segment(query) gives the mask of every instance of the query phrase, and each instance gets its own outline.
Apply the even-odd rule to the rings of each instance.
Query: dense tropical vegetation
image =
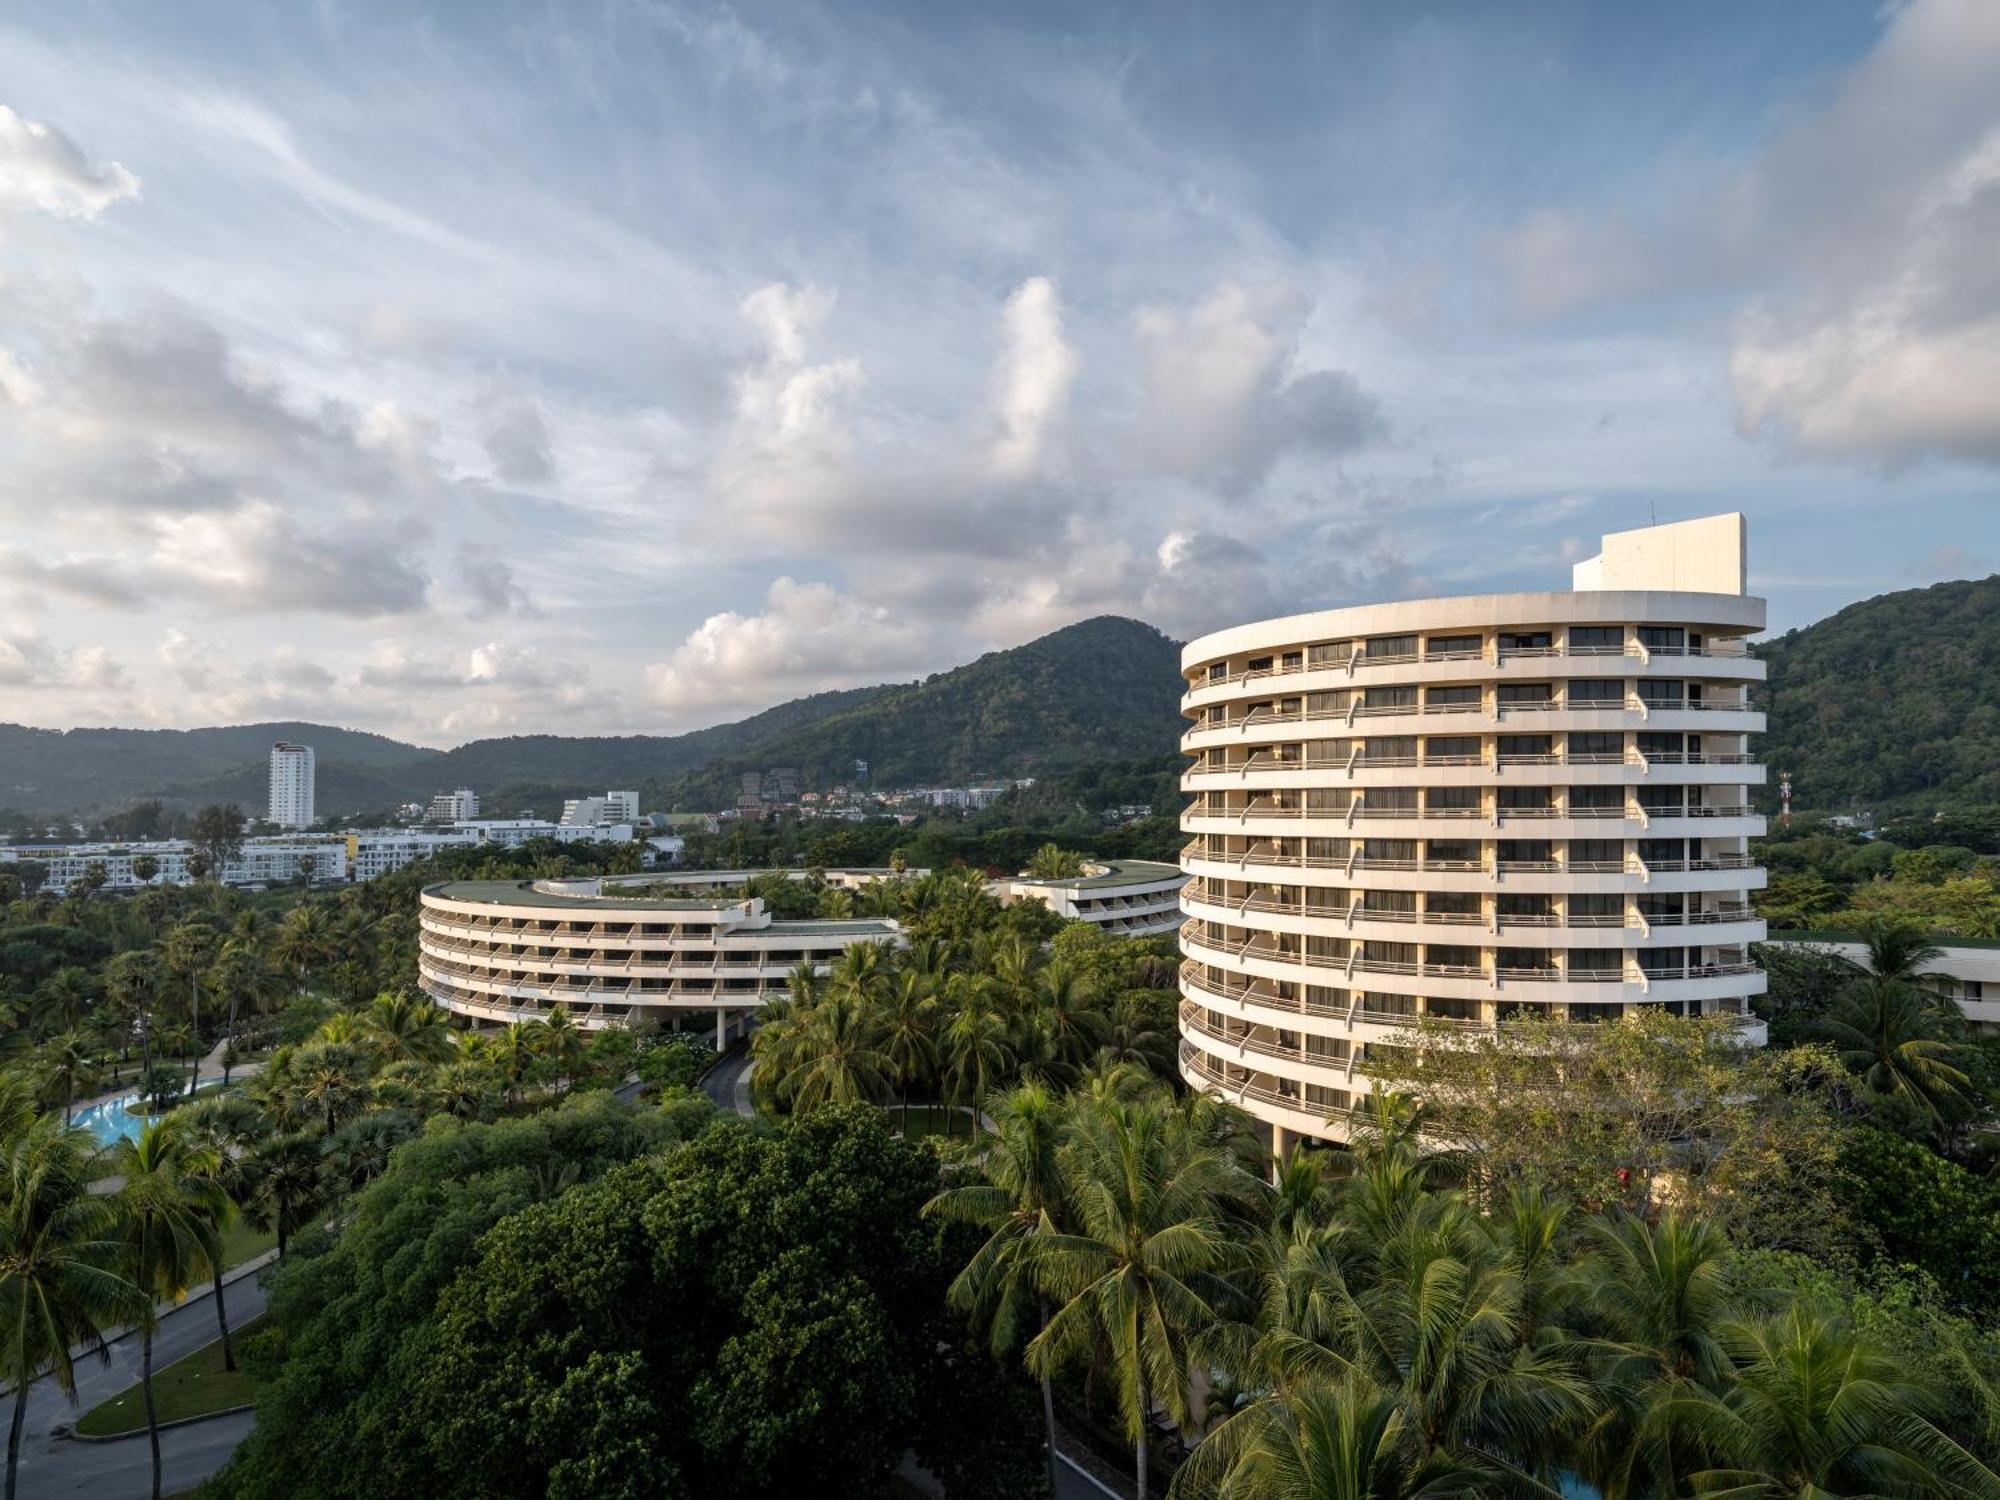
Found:
[[[1760,759],[1792,776],[1800,806],[1845,813],[1857,803],[1869,809],[1922,808],[1925,812],[2000,804],[2000,587],[2000,575],[1886,594],[1856,603],[1823,620],[1774,638],[1757,649],[1767,663],[1769,731],[1760,746]]]

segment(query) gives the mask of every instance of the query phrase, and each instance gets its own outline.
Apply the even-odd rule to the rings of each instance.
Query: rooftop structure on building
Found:
[[[1765,626],[1765,602],[1745,594],[1744,520],[1731,514],[1606,536],[1601,554],[1575,566],[1572,590],[1395,602],[1274,619],[1214,632],[1183,648],[1186,828],[1180,1070],[1192,1086],[1214,1088],[1271,1124],[1277,1137],[1345,1138],[1348,1111],[1369,1092],[1368,1048],[1405,1042],[1419,1023],[1487,1030],[1516,1015],[1612,1022],[1641,1007],[1732,1019],[1749,1042],[1762,1039],[1748,1001],[1765,986],[1748,946],[1765,935],[1748,899],[1765,881],[1747,843],[1765,828],[1751,798],[1766,776],[1748,741],[1765,723],[1747,696],[1764,671],[1744,643]]]

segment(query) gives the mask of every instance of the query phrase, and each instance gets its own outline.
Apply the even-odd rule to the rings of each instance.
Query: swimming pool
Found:
[[[101,1103],[79,1111],[73,1116],[73,1124],[91,1131],[101,1144],[109,1145],[120,1139],[136,1139],[149,1117],[136,1111],[141,1096],[135,1091],[131,1094]],[[223,1082],[220,1075],[199,1077],[197,1087]]]

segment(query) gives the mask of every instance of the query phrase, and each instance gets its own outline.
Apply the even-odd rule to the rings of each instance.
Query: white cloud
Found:
[[[1021,284],[1010,298],[1003,313],[1004,346],[996,377],[995,408],[1001,430],[989,455],[993,469],[1000,477],[1014,479],[1030,476],[1039,469],[1050,431],[1063,414],[1080,362],[1078,354],[1064,339],[1059,299],[1054,283],[1047,277],[1033,277]]]
[[[134,174],[116,162],[93,162],[68,136],[54,127],[27,119],[0,103],[0,208],[13,207],[37,210],[64,218],[92,220],[114,203],[139,197],[140,182]]]
[[[823,582],[798,582],[783,576],[771,584],[762,612],[747,615],[729,611],[711,615],[664,660],[650,665],[646,674],[653,702],[677,715],[694,715],[713,710],[760,707],[812,692],[891,681],[939,663],[939,633],[927,622],[866,603]]]
[[[1600,212],[1546,208],[1529,215],[1500,247],[1519,311],[1534,318],[1660,297],[1719,292],[1736,305],[1727,364],[1739,431],[1771,439],[1798,455],[1890,468],[1933,455],[2000,464],[2000,131],[2000,9],[1985,0],[1913,0],[1891,8],[1878,44],[1831,87],[1816,107],[1794,112],[1762,148],[1731,164],[1681,172],[1655,190],[1656,202]]]
[[[23,689],[76,689],[88,691],[120,691],[130,684],[128,673],[103,646],[66,648],[37,633],[0,631],[0,685]]]
[[[1775,297],[1755,305],[1740,319],[1729,369],[1744,432],[1778,434],[1804,455],[1897,464],[1933,454],[2000,463],[2000,127],[1996,127],[1913,212],[1904,242],[1888,249],[1874,275],[1858,287],[1831,289],[1812,306],[1794,307]],[[1993,66],[2000,77],[2000,46],[1995,47]]]
[[[1382,421],[1376,404],[1346,371],[1298,369],[1299,342],[1313,306],[1299,288],[1281,282],[1252,286],[1228,282],[1188,310],[1151,306],[1135,319],[1145,388],[1138,432],[1142,449],[1158,469],[1211,484],[1228,494],[1242,494],[1258,484],[1287,451],[1331,455],[1355,448],[1382,434]]]

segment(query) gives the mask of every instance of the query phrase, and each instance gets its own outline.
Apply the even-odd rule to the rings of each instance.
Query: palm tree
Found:
[[[68,1125],[75,1096],[81,1090],[87,1090],[96,1080],[99,1071],[90,1039],[80,1031],[68,1030],[50,1040],[41,1050],[42,1065],[52,1086],[60,1086],[63,1102],[63,1123]]]
[[[551,1066],[559,1079],[559,1092],[585,1067],[587,1042],[582,1030],[576,1024],[566,1006],[555,1005],[548,1008],[541,1021],[536,1043],[542,1056]]]
[[[124,1181],[114,1197],[120,1224],[120,1264],[125,1279],[143,1293],[136,1310],[142,1349],[142,1383],[151,1449],[153,1500],[161,1494],[161,1462],[152,1379],[152,1355],[159,1300],[177,1300],[193,1282],[201,1268],[221,1266],[218,1224],[225,1218],[227,1201],[209,1179],[183,1171],[188,1153],[181,1133],[169,1120],[148,1123],[137,1138],[117,1141],[109,1157],[113,1171]]]
[[[1082,873],[1083,856],[1073,851],[1063,849],[1053,842],[1045,842],[1031,854],[1025,873],[1032,878],[1042,880],[1072,879]]]
[[[310,974],[329,959],[333,953],[331,926],[323,905],[305,901],[286,913],[271,941],[270,958],[276,965],[291,972],[296,980],[298,995],[304,996]]]
[[[13,1120],[0,1161],[0,1336],[4,1341],[4,1373],[15,1393],[8,1448],[6,1498],[14,1500],[18,1493],[18,1459],[28,1394],[36,1376],[48,1370],[64,1395],[74,1402],[76,1394],[72,1349],[112,1323],[135,1313],[140,1296],[118,1269],[117,1217],[110,1199],[89,1191],[95,1154],[87,1134],[45,1116],[23,1126],[19,1088],[9,1092],[6,1110]]]
[[[1062,1080],[1073,1080],[1102,1046],[1107,1026],[1103,1014],[1094,1008],[1095,995],[1092,980],[1067,963],[1051,962],[1035,975],[1033,1013],[1048,1042],[1049,1064]]]
[[[1878,982],[1920,985],[1926,983],[1921,970],[1942,957],[1942,951],[1921,927],[1909,923],[1877,922],[1863,929],[1865,954],[1859,966],[1865,976]]]
[[[369,1067],[365,1054],[355,1045],[339,1042],[315,1042],[301,1048],[292,1060],[290,1086],[301,1103],[312,1106],[324,1120],[323,1134],[331,1136],[340,1119],[364,1107],[370,1095]]]
[[[1426,1454],[1411,1427],[1409,1412],[1395,1394],[1379,1389],[1353,1370],[1332,1383],[1307,1385],[1249,1405],[1210,1432],[1174,1477],[1169,1497],[1222,1493],[1245,1500],[1412,1500],[1486,1493],[1483,1472],[1435,1453]]]
[[[478,1059],[468,1056],[441,1066],[429,1077],[425,1091],[431,1109],[461,1119],[480,1119],[489,1114],[495,1101],[495,1091],[489,1071]]]
[[[1029,1082],[994,1103],[995,1136],[982,1161],[987,1181],[945,1190],[926,1204],[925,1213],[986,1228],[990,1235],[953,1282],[947,1295],[952,1306],[985,1324],[995,1356],[1010,1353],[1021,1339],[1024,1313],[1033,1306],[1039,1332],[1046,1331],[1050,1320],[1049,1299],[1034,1283],[1035,1262],[1028,1248],[1030,1240],[1057,1230],[1064,1186],[1058,1166],[1058,1148],[1064,1134],[1063,1112],[1044,1086]],[[1040,1377],[1052,1495],[1059,1492],[1051,1379],[1045,1371]]]
[[[879,1019],[864,999],[836,991],[803,1015],[799,1043],[802,1060],[785,1075],[778,1085],[797,1111],[809,1111],[824,1105],[874,1100],[882,1096],[893,1068],[883,1048]]]
[[[909,1101],[912,1088],[934,1072],[938,1059],[936,1032],[938,1002],[926,975],[905,969],[895,973],[881,1008],[882,1050],[895,1078],[901,1102],[903,1134],[907,1137]]]
[[[90,971],[71,964],[60,969],[40,986],[35,996],[35,1011],[51,1028],[60,1031],[81,1027],[98,999],[99,988]]]
[[[1137,1496],[1147,1493],[1147,1430],[1156,1402],[1183,1428],[1193,1422],[1188,1379],[1194,1339],[1217,1321],[1234,1294],[1224,1276],[1242,1257],[1218,1214],[1218,1203],[1236,1192],[1235,1166],[1218,1151],[1185,1140],[1173,1113],[1152,1100],[1079,1110],[1058,1159],[1073,1231],[1041,1234],[1025,1241],[1037,1284],[1061,1305],[1027,1349],[1027,1367],[1039,1377],[1106,1350],[1127,1435],[1134,1443]]]
[[[1692,1384],[1655,1409],[1654,1423],[1686,1432],[1715,1462],[1687,1476],[1693,1495],[1805,1500],[1836,1496],[1917,1495],[1952,1497],[2000,1497],[2000,1479],[1926,1419],[1926,1393],[1905,1379],[1896,1361],[1872,1348],[1806,1301],[1767,1321],[1726,1323],[1719,1333],[1736,1366],[1733,1384],[1721,1395]]]
[[[969,1101],[973,1114],[972,1135],[978,1132],[978,1107],[995,1081],[1007,1073],[1014,1062],[1006,1017],[993,1005],[991,984],[984,976],[956,973],[947,977],[944,999],[948,1008],[955,1012],[941,1035],[942,1053],[951,1104]]]
[[[372,1039],[389,1061],[444,1062],[454,1051],[447,1014],[427,997],[406,992],[384,993],[377,996],[363,1016]]]
[[[190,1025],[196,1044],[194,1050],[199,1053],[199,1006],[200,980],[205,970],[214,962],[220,943],[214,929],[206,923],[186,918],[168,930],[161,944],[162,959],[172,977],[185,981],[188,987],[190,1010]],[[191,1095],[198,1085],[198,1057],[191,1068],[188,1091]]]
[[[142,1075],[151,1072],[151,1016],[163,986],[163,973],[157,956],[149,950],[132,950],[113,957],[107,969],[107,981],[110,994],[138,1031],[142,1050]]]
[[[215,1248],[220,1253],[225,1247],[223,1237],[252,1191],[252,1178],[245,1151],[267,1128],[263,1114],[246,1098],[224,1094],[200,1101],[176,1112],[174,1122],[189,1150],[181,1170],[191,1179],[213,1190],[211,1209],[214,1216]],[[234,1371],[236,1365],[225,1299],[225,1266],[219,1253],[209,1264],[225,1370]]]
[[[1921,994],[1900,981],[1865,978],[1813,1029],[1837,1048],[1844,1064],[1861,1077],[1870,1093],[1914,1105],[1936,1123],[1961,1115],[1970,1106],[1970,1077],[1954,1063],[1961,1049],[1947,1037],[1949,1024]]]
[[[517,1102],[522,1088],[537,1075],[541,1059],[539,1023],[517,1021],[507,1024],[497,1035],[497,1064],[501,1075],[506,1081],[509,1102]]]
[[[1173,1042],[1170,1034],[1155,1024],[1145,1009],[1147,998],[1142,992],[1127,991],[1114,1000],[1099,1056],[1108,1062],[1137,1064],[1158,1072],[1165,1071],[1164,1064],[1171,1058]]]
[[[265,1137],[251,1152],[246,1163],[250,1211],[253,1222],[261,1228],[275,1228],[278,1254],[282,1260],[293,1232],[308,1225],[325,1200],[326,1183],[320,1140],[307,1131]]]
[[[1669,1429],[1652,1420],[1652,1411],[1694,1386],[1711,1391],[1725,1390],[1734,1372],[1719,1332],[1729,1310],[1723,1271],[1730,1249],[1726,1236],[1713,1223],[1668,1212],[1655,1224],[1630,1213],[1591,1221],[1588,1230],[1592,1251],[1575,1269],[1578,1310],[1594,1329],[1584,1346],[1605,1404],[1581,1444],[1593,1479],[1611,1500],[1680,1489],[1693,1456]]]

